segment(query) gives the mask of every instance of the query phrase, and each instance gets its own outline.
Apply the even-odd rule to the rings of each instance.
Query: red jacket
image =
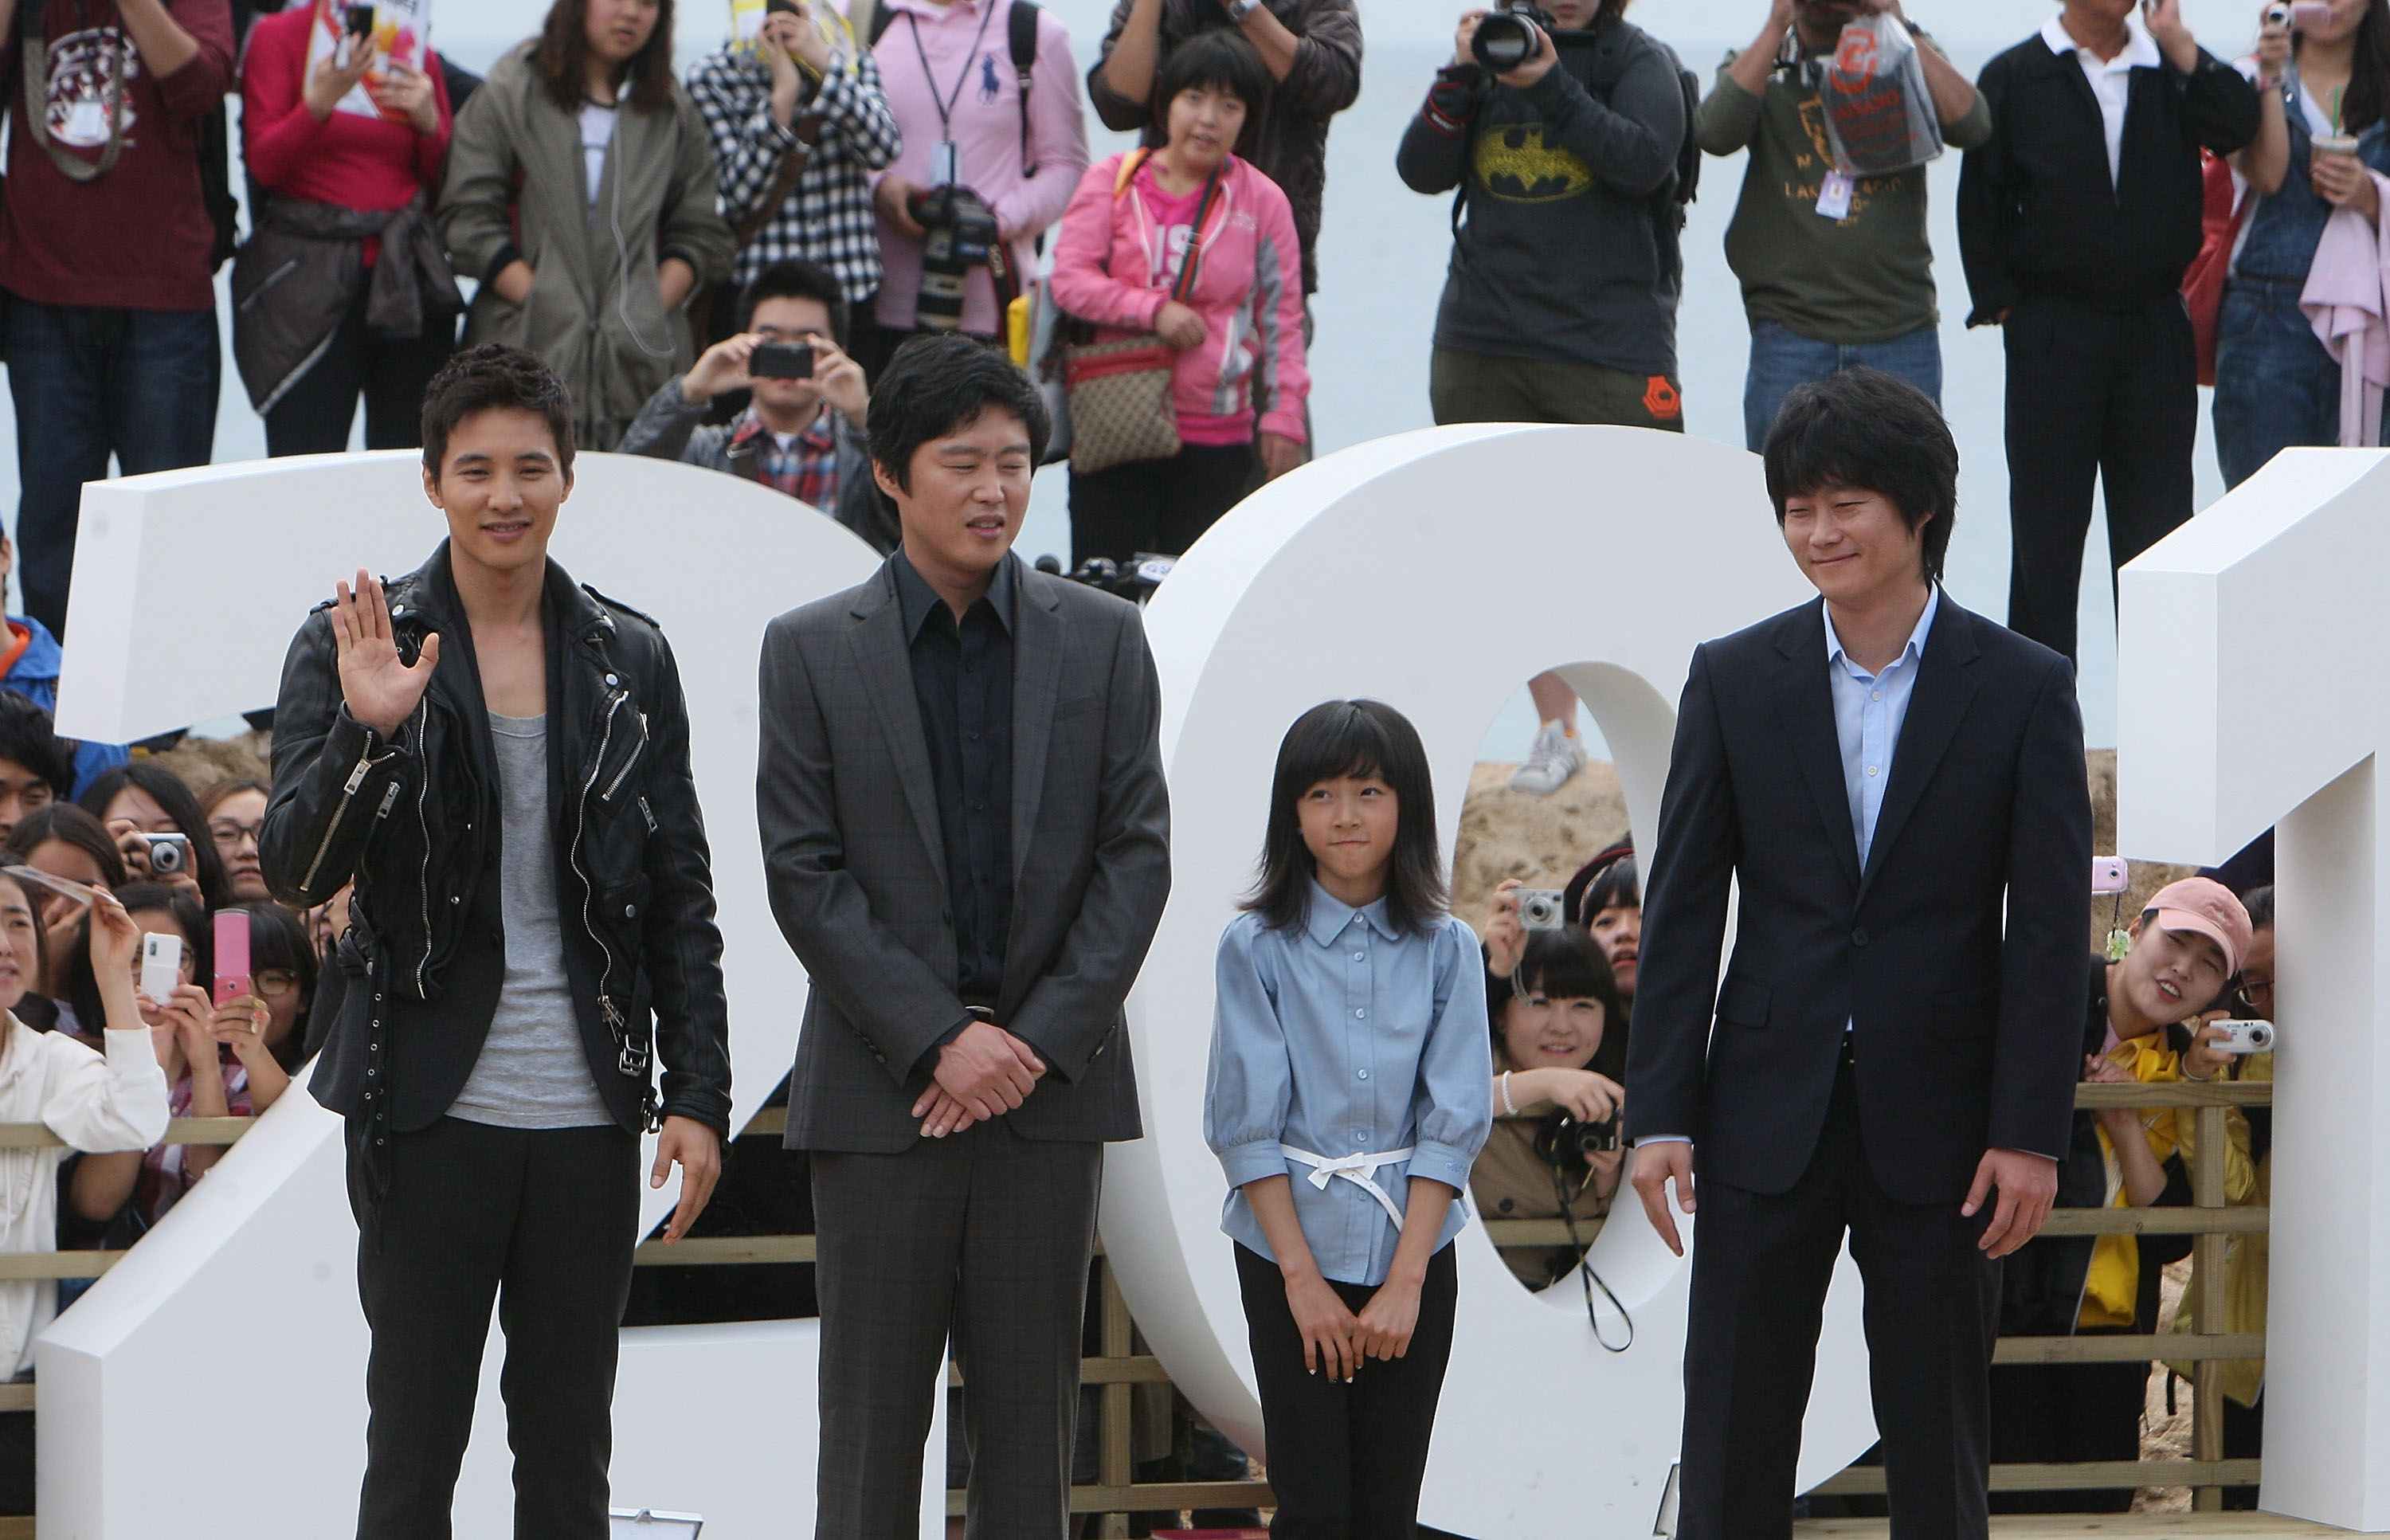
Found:
[[[26,130],[18,36],[0,45],[0,80],[6,85],[8,135],[5,195],[0,195],[0,288],[39,303],[164,310],[213,310],[211,256],[216,233],[202,199],[198,159],[200,124],[221,104],[232,80],[233,33],[227,0],[166,0],[172,18],[198,42],[199,53],[172,73],[160,78],[139,57],[112,0],[49,0],[45,9],[49,148],[92,162],[100,160],[120,88],[126,90],[122,146],[117,165],[90,183],[70,180]]]
[[[242,132],[245,164],[262,186],[287,197],[367,212],[403,209],[420,189],[435,201],[451,132],[452,116],[442,71],[429,71],[440,121],[436,134],[421,135],[408,122],[377,120],[337,109],[320,123],[305,105],[303,95],[311,27],[322,23],[322,1],[259,19],[252,29],[241,69]],[[366,262],[373,262],[375,242],[367,241]]]

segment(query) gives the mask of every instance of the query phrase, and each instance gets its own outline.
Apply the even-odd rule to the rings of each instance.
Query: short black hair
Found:
[[[154,760],[142,759],[112,768],[94,779],[78,801],[87,813],[105,823],[110,803],[127,788],[136,788],[149,796],[187,839],[191,869],[208,908],[212,909],[231,901],[229,883],[198,800],[181,777]]]
[[[951,332],[917,336],[900,346],[871,394],[867,426],[873,458],[900,487],[909,490],[910,463],[922,443],[970,428],[989,409],[1018,417],[1029,433],[1032,464],[1042,463],[1051,430],[1050,419],[1034,382],[1008,356],[970,337]]]
[[[1909,531],[1921,530],[1923,575],[1931,582],[1940,580],[1955,517],[1959,454],[1940,408],[1919,388],[1883,371],[1859,366],[1800,386],[1790,394],[1766,441],[1765,462],[1768,492],[1780,527],[1789,499],[1834,486],[1880,494],[1894,503]]]
[[[72,795],[73,775],[71,756],[56,733],[51,713],[31,699],[12,689],[0,689],[0,758],[21,765],[49,785],[58,799]]]
[[[833,340],[845,347],[848,331],[848,311],[842,285],[828,269],[810,262],[790,260],[774,263],[761,270],[740,293],[739,329],[751,329],[755,310],[765,301],[782,298],[813,299],[824,304],[829,314]]]
[[[2275,886],[2268,883],[2253,889],[2240,897],[2250,920],[2253,930],[2271,929],[2275,927]]]
[[[1579,925],[1589,928],[1596,916],[1612,907],[1640,908],[1639,870],[1631,844],[1620,852],[1587,866],[1570,885],[1573,891],[1566,904],[1567,912]]]
[[[522,409],[542,415],[555,442],[560,471],[571,471],[576,445],[570,392],[560,379],[532,353],[500,344],[483,343],[455,354],[435,374],[427,388],[420,420],[424,464],[437,482],[451,434],[461,420],[473,413],[494,409]]]
[[[1540,993],[1549,999],[1596,998],[1604,1007],[1604,1040],[1624,1028],[1628,1014],[1610,967],[1587,932],[1574,925],[1556,930],[1528,930],[1520,963],[1510,975],[1497,974],[1487,969],[1486,982],[1490,1036],[1497,1055],[1503,1051],[1507,1007],[1511,998]]]
[[[1272,76],[1254,46],[1239,32],[1223,26],[1197,31],[1172,48],[1161,64],[1150,101],[1155,144],[1167,143],[1170,105],[1185,91],[1208,86],[1217,86],[1240,100],[1248,110],[1237,148],[1242,148],[1256,132],[1271,93]]]
[[[1395,793],[1398,821],[1385,892],[1388,922],[1398,931],[1422,934],[1446,909],[1446,889],[1435,827],[1432,774],[1418,731],[1397,710],[1379,700],[1356,699],[1325,701],[1302,714],[1283,737],[1274,773],[1260,876],[1241,907],[1261,914],[1269,930],[1291,931],[1307,922],[1316,864],[1300,829],[1299,802],[1313,785],[1341,776],[1376,776]]]

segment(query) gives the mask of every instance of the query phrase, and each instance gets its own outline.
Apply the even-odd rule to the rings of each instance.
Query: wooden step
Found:
[[[1994,1516],[1989,1522],[1992,1540],[2076,1540],[2080,1537],[2098,1537],[2101,1540],[2153,1540],[2179,1536],[2186,1540],[2279,1540],[2285,1536],[2307,1537],[2345,1536],[2353,1532],[2262,1513],[2161,1513],[2148,1514]],[[1886,1520],[1812,1520],[1795,1525],[1796,1540],[1886,1540],[1890,1530]]]

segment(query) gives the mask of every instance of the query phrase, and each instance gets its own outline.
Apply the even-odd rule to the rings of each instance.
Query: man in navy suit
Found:
[[[1957,448],[1931,400],[1892,376],[1861,368],[1803,387],[1788,400],[1765,450],[1769,492],[1789,550],[1822,597],[1697,649],[1685,687],[1647,898],[1626,1113],[1635,1186],[1656,1229],[1681,1251],[1667,1193],[1702,1218],[1691,1278],[1678,1540],[1765,1540],[1790,1535],[1795,1466],[1824,1297],[1845,1232],[1866,1284],[1865,1319],[1895,1540],[1949,1540],[1985,1534],[1987,1384],[2004,1257],[2046,1219],[2069,1137],[2086,969],[2091,823],[2072,666],[2061,656],[1960,608],[1937,586],[1955,507]],[[1729,883],[1741,894],[1734,953],[1718,980]]]

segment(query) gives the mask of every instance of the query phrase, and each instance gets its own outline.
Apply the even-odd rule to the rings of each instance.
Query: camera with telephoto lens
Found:
[[[1591,1170],[1593,1155],[1618,1149],[1618,1122],[1616,1116],[1596,1123],[1582,1122],[1563,1108],[1549,1113],[1537,1127],[1532,1145],[1538,1157],[1560,1171],[1581,1176]]]
[[[917,305],[918,325],[925,330],[948,332],[959,329],[969,269],[985,264],[998,237],[998,222],[989,206],[970,188],[950,185],[930,188],[914,195],[910,204],[911,216],[924,228],[922,274]]]
[[[160,876],[180,873],[186,869],[189,861],[189,841],[187,836],[178,833],[145,833],[141,836],[146,845],[149,870],[153,875]]]
[[[1557,22],[1550,13],[1526,0],[1506,0],[1499,7],[1481,19],[1471,41],[1471,53],[1476,62],[1489,73],[1499,75],[1514,71],[1536,56],[1538,50],[1537,31],[1554,31]]]

